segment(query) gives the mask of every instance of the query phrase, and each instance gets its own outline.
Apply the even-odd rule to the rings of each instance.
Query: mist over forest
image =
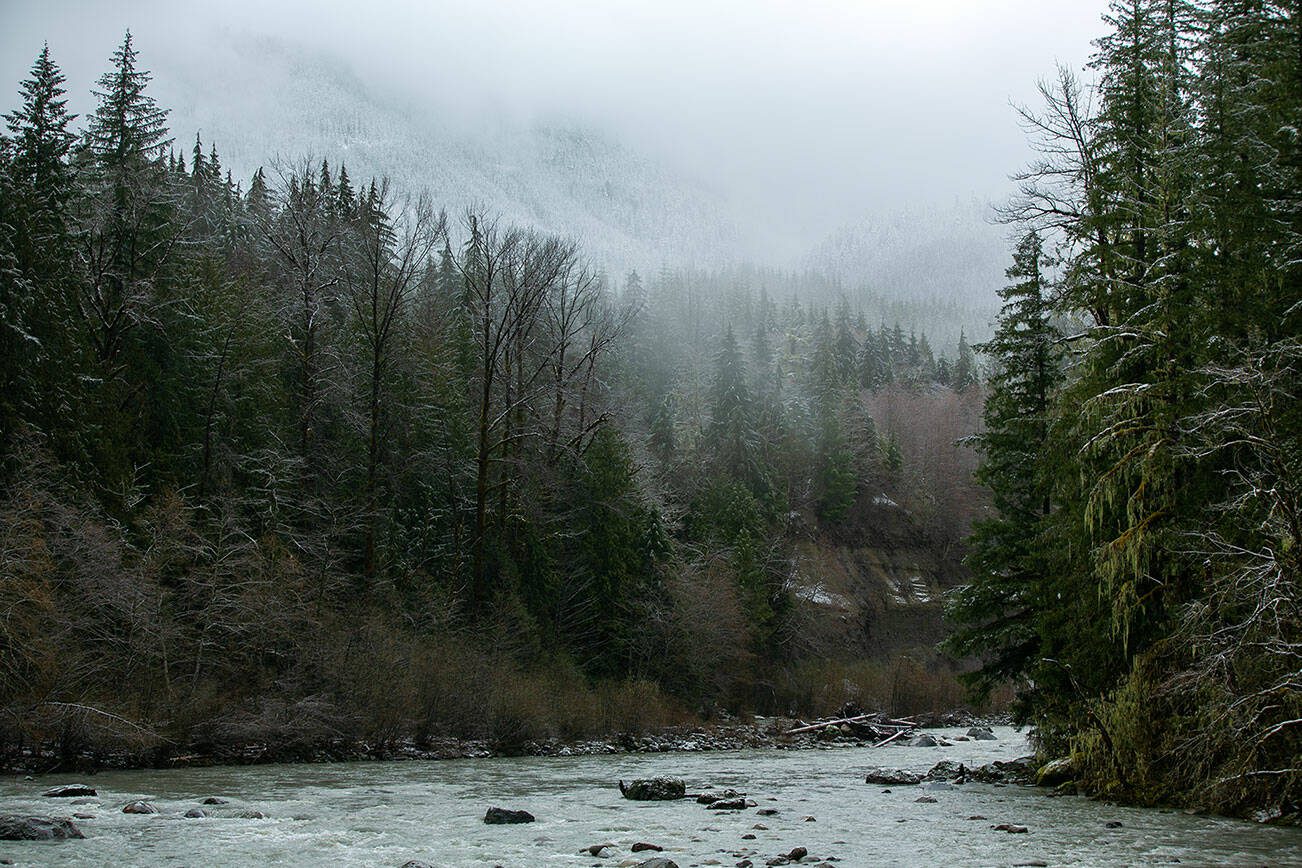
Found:
[[[1209,0],[1101,0],[1047,20],[1039,4],[1010,0],[983,12],[937,0],[908,13],[833,2],[800,14],[782,4],[661,14],[649,5],[582,13],[533,4],[434,13],[398,2],[366,16],[348,6],[230,4],[225,22],[153,4],[29,5],[0,39],[8,76],[0,164],[0,764],[12,769],[346,758],[450,749],[532,755],[573,743],[759,720],[824,720],[826,740],[863,738],[848,726],[988,716],[1031,728],[1041,782],[1139,805],[1169,804],[1296,824],[1300,795],[1299,400],[1302,233],[1302,25],[1297,4]]]

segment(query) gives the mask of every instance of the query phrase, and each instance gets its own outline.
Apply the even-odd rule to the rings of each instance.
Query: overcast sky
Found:
[[[999,199],[1008,192],[1007,175],[1027,160],[1027,150],[1009,103],[1033,101],[1036,78],[1051,75],[1056,61],[1080,67],[1088,57],[1106,0],[808,0],[519,0],[368,0],[210,0],[204,3],[107,0],[0,0],[0,74],[6,83],[0,105],[13,106],[16,88],[44,39],[66,72],[78,106],[127,26],[137,35],[146,64],[163,76],[171,59],[202,50],[206,30],[267,34],[339,54],[364,79],[406,96],[435,101],[468,116],[480,111],[526,119],[536,114],[563,115],[601,127],[720,186],[741,203],[819,231],[866,214],[963,199]]]

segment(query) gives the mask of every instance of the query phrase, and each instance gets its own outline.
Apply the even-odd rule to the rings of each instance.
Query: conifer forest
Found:
[[[1096,29],[1087,66],[1047,66],[1037,100],[1008,113],[1034,149],[989,215],[1005,239],[1003,288],[987,300],[892,295],[809,261],[790,265],[690,257],[635,269],[591,251],[571,232],[414,188],[341,152],[265,153],[251,175],[225,163],[221,133],[177,128],[150,69],[154,47],[127,30],[86,95],[63,72],[56,41],[30,45],[30,73],[9,85],[0,139],[0,759],[39,750],[72,768],[88,755],[131,754],[140,765],[260,743],[291,760],[329,743],[478,738],[507,753],[539,740],[593,738],[755,715],[811,719],[874,711],[903,716],[967,709],[1028,726],[1040,760],[1070,756],[1078,788],[1116,801],[1298,819],[1302,795],[1302,12],[1297,0],[1113,0]]]

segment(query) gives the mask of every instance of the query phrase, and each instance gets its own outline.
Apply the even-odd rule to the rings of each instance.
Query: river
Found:
[[[970,783],[949,788],[883,787],[864,784],[865,770],[878,765],[923,772],[945,757],[973,766],[1028,753],[1024,737],[1008,728],[996,728],[998,741],[959,742],[950,747],[843,747],[796,751],[767,750],[574,757],[283,765],[107,772],[85,779],[99,794],[86,800],[41,798],[40,793],[53,784],[79,781],[75,776],[0,781],[0,814],[49,815],[94,814],[77,822],[86,840],[0,843],[0,857],[21,865],[109,866],[400,866],[414,858],[433,865],[576,866],[634,864],[657,853],[630,853],[635,841],[655,842],[680,866],[733,865],[746,858],[758,866],[799,846],[840,866],[915,865],[1111,865],[1156,864],[1302,865],[1302,830],[1168,811],[1119,807],[1078,797],[1049,797],[1037,789]],[[714,813],[693,802],[633,802],[622,799],[616,781],[659,775],[683,777],[690,792],[729,787],[749,793],[759,806],[743,812]],[[485,825],[482,817],[489,806],[529,810],[538,822],[522,825]],[[210,795],[229,800],[203,819],[183,819],[182,814]],[[120,807],[134,799],[148,799],[161,810],[157,815],[123,815]],[[614,843],[604,859],[578,853],[587,846]],[[1027,826],[1027,834],[1012,834],[990,828],[1003,822]],[[243,819],[240,812],[260,810],[267,819]],[[756,815],[764,807],[778,810],[773,816]],[[914,801],[925,793],[934,803]]]

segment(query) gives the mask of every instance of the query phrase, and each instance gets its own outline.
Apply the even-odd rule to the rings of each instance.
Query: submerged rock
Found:
[[[580,851],[580,855],[587,854],[594,857],[602,857],[603,851],[616,849],[616,845],[612,843],[603,843],[589,846]]]
[[[621,779],[619,786],[621,793],[626,799],[642,801],[667,800],[674,800],[683,798],[687,792],[682,778],[661,777],[651,779],[637,779],[626,785]]]
[[[434,868],[428,863],[417,860],[410,860],[401,866],[401,868]]]
[[[654,857],[637,864],[634,868],[679,868],[676,862],[664,857]]]
[[[498,807],[489,807],[483,820],[485,824],[518,824],[535,822],[535,817],[530,813],[523,810],[511,810]]]
[[[268,819],[267,815],[260,811],[256,810],[247,810],[240,813],[238,817],[242,819],[248,819],[257,820]]]
[[[1028,827],[1010,823],[1002,823],[990,826],[993,830],[1002,831],[1012,834],[1018,834],[1029,832]]]
[[[96,796],[97,792],[94,788],[83,784],[69,784],[52,787],[41,794],[43,797],[58,798],[62,798],[92,796]]]
[[[883,767],[877,767],[868,771],[865,779],[866,783],[887,786],[918,784],[922,779],[922,775],[898,769],[891,769]]]
[[[0,816],[0,840],[20,841],[81,839],[85,837],[71,820],[65,817],[48,818],[34,817]]]

